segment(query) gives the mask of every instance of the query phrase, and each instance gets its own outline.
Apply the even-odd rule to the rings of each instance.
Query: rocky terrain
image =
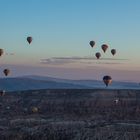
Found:
[[[0,96],[0,140],[139,140],[140,138],[140,90],[120,89],[60,89],[52,89],[48,90],[34,90],[11,92],[7,92],[4,96]]]

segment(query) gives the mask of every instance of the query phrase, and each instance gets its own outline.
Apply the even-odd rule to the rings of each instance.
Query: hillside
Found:
[[[29,78],[17,77],[19,78],[6,78],[0,79],[0,89],[2,89],[8,91],[17,91],[39,89],[79,89],[88,88],[88,86],[73,84],[75,83],[66,83],[48,80],[40,80]]]
[[[33,75],[31,76],[16,77],[12,78],[1,78],[0,81],[0,89],[2,89],[8,91],[20,91],[27,90],[44,89],[91,89],[106,88],[103,82],[104,81],[90,80],[76,80],[62,79],[50,77],[39,76]],[[112,89],[140,89],[140,85],[138,83],[113,81],[111,85],[107,88]]]
[[[116,140],[114,139],[123,140],[133,140],[140,139],[140,90],[134,90],[126,89],[122,90],[118,89],[68,89],[53,89],[47,90],[33,90],[13,92],[9,92],[0,97],[0,140],[46,140],[87,140]]]

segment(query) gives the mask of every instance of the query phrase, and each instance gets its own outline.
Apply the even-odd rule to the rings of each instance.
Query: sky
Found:
[[[113,80],[140,82],[140,43],[139,39],[140,33],[140,0],[21,0],[0,0],[0,48],[4,49],[4,54],[0,59],[0,76],[4,78],[3,69],[8,68],[12,71],[11,72],[8,77],[12,77],[26,75],[40,75],[47,76],[70,79],[89,79],[102,80],[103,75],[111,75]],[[109,47],[106,53],[102,52],[101,45],[106,43]],[[28,36],[32,36],[33,40],[31,44],[29,45],[26,39]],[[101,53],[101,59],[97,60],[95,56],[96,51]],[[92,49],[89,44],[92,39],[97,43],[95,45]],[[117,52],[115,56],[112,56],[111,49],[116,49]]]

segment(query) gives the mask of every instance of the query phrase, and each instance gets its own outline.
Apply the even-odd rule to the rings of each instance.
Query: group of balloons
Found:
[[[111,76],[106,75],[106,76],[103,77],[103,81],[105,84],[107,86],[112,83],[112,79]],[[105,53],[109,47],[107,44],[103,44],[102,46],[101,44],[101,48],[103,51]],[[100,52],[96,52],[95,55],[97,59],[100,59],[101,55],[101,53]],[[95,40],[94,42],[93,40],[89,42],[90,46],[93,48],[95,45]],[[116,49],[111,49],[111,54],[114,56],[116,53]]]
[[[4,76],[8,76],[8,75],[10,72],[10,70],[6,68],[6,69],[3,70],[3,73],[6,75]],[[0,49],[0,57],[4,54],[4,50],[2,49]]]
[[[103,77],[103,80],[106,86],[109,86],[107,85],[111,84],[112,80],[111,76],[106,75],[106,76]],[[108,48],[108,45],[107,44],[103,44],[101,47],[104,53],[105,53]],[[6,69],[3,70],[3,73],[6,75],[4,76],[8,76],[10,72],[10,70],[6,68]],[[31,36],[29,36],[27,37],[27,41],[30,45],[33,39]],[[90,46],[93,48],[95,45],[95,40],[94,42],[93,40],[89,42]],[[101,56],[101,53],[99,52],[98,51],[95,55],[98,60]],[[116,49],[112,49],[111,52],[113,56],[116,54]],[[0,57],[4,54],[4,50],[2,49],[0,49]],[[5,93],[5,91],[3,90],[0,91],[0,96],[3,96]]]
[[[4,75],[7,76],[10,74],[10,69],[7,68],[3,70]],[[31,36],[28,36],[27,38],[27,42],[30,44],[32,41],[33,40]],[[4,96],[5,94],[5,90],[0,90],[0,96]],[[4,54],[4,50],[0,48],[0,57]]]
[[[4,75],[7,76],[9,75],[10,71],[10,70],[6,68],[6,69],[3,70]],[[32,41],[33,40],[31,36],[28,36],[27,38],[27,42],[30,44]],[[4,54],[4,50],[2,49],[0,49],[0,57]]]
[[[8,69],[4,69],[3,72],[5,75],[5,76],[9,76],[8,75],[10,72],[10,70]],[[0,96],[4,96],[5,94],[5,90],[0,90]],[[4,52],[3,49],[0,49],[0,58],[2,56]]]
[[[105,53],[109,47],[107,44],[103,44],[102,46],[101,44],[101,48],[103,51]],[[101,53],[100,52],[96,52],[95,55],[98,60],[101,56]],[[89,42],[90,46],[93,48],[95,45],[95,40],[94,42],[93,40]],[[113,56],[116,54],[116,49],[111,49],[111,52]]]
[[[103,77],[103,80],[106,86],[107,86],[112,83],[112,79],[111,76],[106,75],[106,76]],[[105,53],[108,48],[108,45],[107,44],[103,44],[101,47],[104,53]],[[27,38],[27,42],[30,44],[32,41],[33,40],[31,36],[28,36]],[[93,48],[95,45],[95,40],[94,42],[93,40],[89,42],[90,46]],[[98,60],[101,56],[101,53],[99,52],[98,51],[95,55]],[[111,52],[113,56],[116,54],[116,49],[111,49]]]

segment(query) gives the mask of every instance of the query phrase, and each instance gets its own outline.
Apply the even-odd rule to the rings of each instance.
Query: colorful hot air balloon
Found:
[[[95,41],[90,41],[89,43],[92,48],[94,47],[95,43]]]
[[[31,43],[33,39],[32,38],[30,35],[28,38],[27,36],[27,40],[29,44]]]
[[[100,52],[97,52],[95,55],[98,60],[101,56]]]
[[[108,47],[109,46],[105,44],[104,43],[101,47],[104,52],[105,53]]]
[[[113,56],[116,54],[116,49],[112,49],[111,52]]]
[[[111,76],[106,75],[106,76],[103,77],[103,81],[105,84],[107,86],[112,83],[112,79]]]
[[[6,77],[7,75],[8,77],[8,75],[10,72],[10,70],[8,69],[4,69],[3,71]]]
[[[4,52],[3,49],[0,49],[0,56],[2,56]]]

